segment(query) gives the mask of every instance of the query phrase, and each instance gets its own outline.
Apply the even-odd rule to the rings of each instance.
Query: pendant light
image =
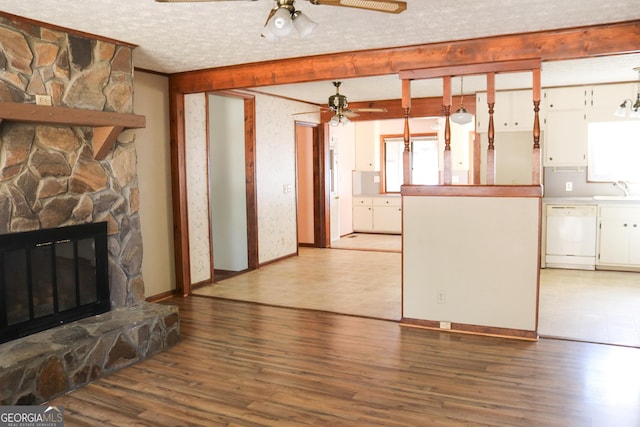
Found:
[[[460,92],[461,101],[460,106],[456,112],[451,115],[451,120],[455,123],[463,125],[469,123],[473,120],[473,115],[466,110],[463,105],[463,78],[461,75],[460,84],[461,87]]]

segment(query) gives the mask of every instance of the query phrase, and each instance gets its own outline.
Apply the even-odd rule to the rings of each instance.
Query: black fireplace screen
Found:
[[[110,311],[107,244],[107,222],[96,223],[0,235],[0,320],[0,343],[5,342],[66,323]]]

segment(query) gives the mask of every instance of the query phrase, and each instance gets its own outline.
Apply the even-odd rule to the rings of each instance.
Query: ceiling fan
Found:
[[[300,37],[304,38],[314,30],[318,24],[314,22],[301,12],[296,10],[294,4],[296,0],[273,0],[275,4],[268,16],[261,36],[270,39],[276,39],[290,34],[295,27]],[[406,1],[390,0],[305,0],[314,5],[324,5],[346,7],[397,14],[407,9]],[[155,0],[158,2],[170,2],[174,3],[185,2],[206,2],[229,1],[258,1],[256,0]]]
[[[339,89],[341,85],[341,81],[334,81],[333,84],[336,89],[336,93],[328,97],[328,107],[321,107],[321,111],[330,111],[334,113],[329,122],[330,125],[335,126],[347,124],[350,120],[350,118],[358,117],[359,116],[358,112],[377,113],[387,112],[387,109],[383,108],[364,108],[348,109],[348,98],[344,95],[340,94]],[[309,112],[304,113],[295,113],[298,114],[308,114]]]

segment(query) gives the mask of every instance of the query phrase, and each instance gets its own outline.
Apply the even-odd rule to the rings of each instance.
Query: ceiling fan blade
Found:
[[[348,118],[352,118],[357,117],[360,115],[355,112],[350,110],[344,110],[342,113],[342,115],[346,116]]]
[[[258,1],[256,0],[154,0],[157,2],[179,3],[196,2],[212,2],[231,1]]]
[[[308,111],[306,112],[301,112],[291,114],[293,115],[297,115],[314,114],[319,114],[322,112],[320,111]]]
[[[406,10],[407,5],[405,1],[391,0],[309,0],[312,4],[319,5],[324,5],[348,7],[397,14]]]
[[[353,112],[370,113],[384,113],[389,111],[385,108],[353,108],[349,110]]]

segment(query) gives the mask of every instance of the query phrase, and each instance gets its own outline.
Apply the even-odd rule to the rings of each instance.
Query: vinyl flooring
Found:
[[[193,293],[200,295],[262,303],[270,305],[311,309],[398,321],[401,316],[401,237],[392,235],[357,234],[348,236],[332,244],[333,249],[300,248],[299,255],[197,290]],[[542,269],[541,275],[539,321],[539,332],[541,336],[564,338],[600,343],[640,347],[640,273],[554,269]]]

